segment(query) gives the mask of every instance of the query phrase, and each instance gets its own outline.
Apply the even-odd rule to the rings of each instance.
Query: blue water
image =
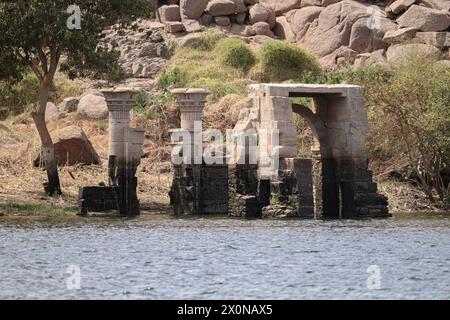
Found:
[[[425,299],[450,299],[450,219],[448,215],[418,216],[410,215],[383,220],[338,221],[286,220],[244,220],[191,218],[179,219],[164,217],[143,217],[136,219],[116,219],[82,218],[58,219],[0,218],[0,299],[284,299]]]

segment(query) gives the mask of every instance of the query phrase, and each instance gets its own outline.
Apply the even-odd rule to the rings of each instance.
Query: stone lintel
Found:
[[[293,97],[305,97],[323,95],[346,97],[349,96],[354,95],[355,90],[362,93],[362,89],[360,86],[343,84],[335,85],[302,84],[258,84],[254,85],[250,85],[248,88],[250,95],[258,95]]]

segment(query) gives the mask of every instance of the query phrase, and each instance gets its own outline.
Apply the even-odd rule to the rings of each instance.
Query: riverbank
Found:
[[[91,166],[87,167],[67,167],[61,168],[60,173],[64,194],[56,197],[47,197],[43,191],[42,185],[46,177],[44,170],[29,168],[25,175],[21,172],[20,176],[6,175],[0,167],[0,185],[0,216],[35,216],[39,217],[74,216],[78,213],[78,191],[80,187],[88,185],[98,185],[99,182],[106,181],[104,175],[106,170],[100,166]],[[428,214],[444,212],[429,202],[420,190],[408,183],[392,180],[378,181],[380,192],[389,198],[389,211],[394,214],[414,214],[419,213]],[[154,215],[171,213],[168,194],[171,182],[171,172],[147,172],[145,166],[138,171],[139,182],[138,195],[141,202],[142,215]],[[20,180],[20,188],[17,186]],[[443,214],[450,214],[448,211]]]
[[[33,167],[33,161],[38,154],[39,142],[34,130],[34,126],[28,118],[24,123],[15,118],[0,122],[0,210],[4,216],[42,216],[75,215],[78,211],[78,194],[80,187],[89,186],[95,186],[108,181],[107,174],[107,147],[108,143],[107,128],[103,127],[101,121],[87,121],[70,117],[48,123],[50,130],[72,125],[81,126],[101,159],[101,165],[82,166],[78,165],[61,167],[59,171],[63,195],[55,197],[49,197],[45,195],[42,185],[48,179],[44,169]],[[144,151],[147,156],[143,159],[137,174],[139,183],[138,194],[144,214],[155,214],[171,212],[168,195],[172,181],[171,163],[167,161],[159,161],[154,158],[168,159],[171,150],[162,145],[155,156],[155,147],[152,141],[148,141],[144,146]],[[427,212],[442,212],[442,209],[430,203],[424,194],[416,187],[407,182],[378,178],[379,191],[388,197],[390,213]]]

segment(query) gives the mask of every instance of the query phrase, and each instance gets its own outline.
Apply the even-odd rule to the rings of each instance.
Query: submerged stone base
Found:
[[[350,165],[339,177],[334,174],[332,161],[324,161],[318,162],[312,159],[288,158],[281,160],[276,179],[258,179],[258,165],[182,165],[174,167],[174,177],[170,194],[171,204],[176,215],[227,215],[231,217],[252,218],[268,217],[281,218],[332,218],[383,217],[389,216],[387,208],[387,199],[377,193],[377,184],[372,181],[372,173],[367,170],[356,170],[354,165]],[[320,170],[316,167],[321,164]]]
[[[114,186],[110,187],[102,186],[95,186],[80,188],[79,195],[80,210],[79,215],[86,215],[90,213],[94,213],[116,211],[124,216],[135,216],[140,214],[140,206],[136,191],[136,184],[128,189],[123,187]]]
[[[228,165],[204,165],[184,165],[174,166],[174,177],[171,189],[169,194],[172,206],[176,215],[197,215],[201,214],[218,215],[223,215],[228,213]]]

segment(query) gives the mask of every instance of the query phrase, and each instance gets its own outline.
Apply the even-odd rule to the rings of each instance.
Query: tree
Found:
[[[105,74],[117,65],[118,54],[101,46],[102,32],[106,27],[116,24],[123,26],[140,16],[148,13],[151,9],[148,1],[142,0],[77,0],[75,6],[73,0],[23,0],[13,1],[0,1],[0,78],[13,83],[21,79],[24,72],[32,70],[38,79],[40,84],[39,98],[32,116],[42,144],[42,151],[48,178],[45,190],[50,195],[61,194],[61,190],[57,168],[54,156],[54,146],[45,121],[45,114],[49,93],[55,74],[59,68],[71,77],[85,75],[85,71],[94,71],[100,74]]]
[[[450,69],[437,63],[435,59],[429,57],[420,52],[411,52],[389,67],[376,67],[360,70],[367,82],[364,83],[373,130],[369,143],[373,154],[375,158],[406,159],[411,170],[411,174],[431,202],[439,201],[445,205],[450,205],[450,182],[445,176],[450,167]],[[349,79],[353,83],[362,83],[356,79]]]

